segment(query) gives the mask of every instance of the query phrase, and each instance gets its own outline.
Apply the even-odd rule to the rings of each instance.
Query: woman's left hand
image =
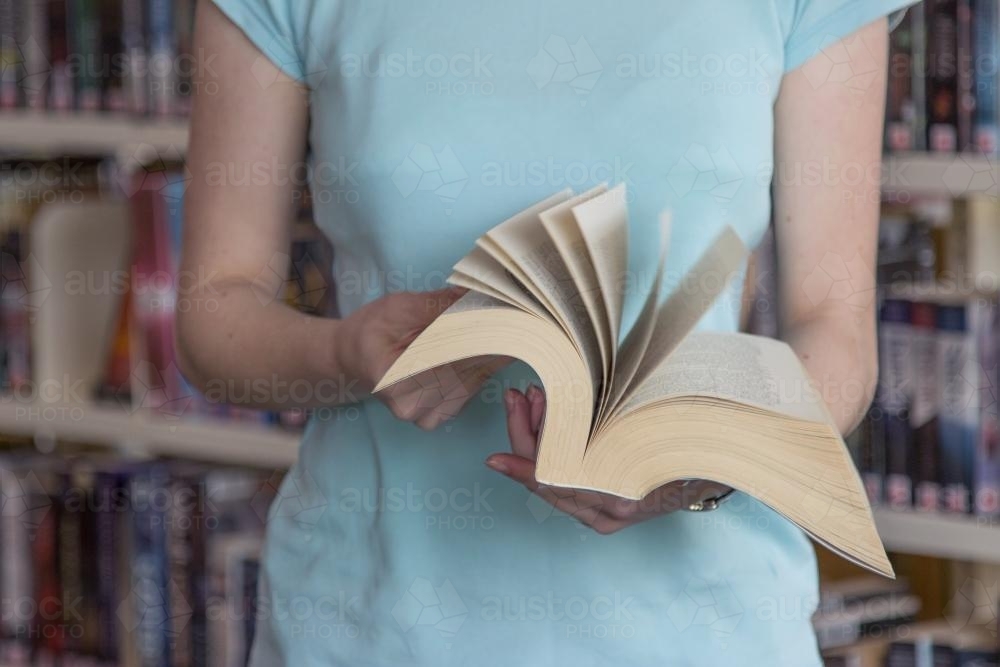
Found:
[[[697,500],[722,495],[729,488],[706,480],[687,483],[673,482],[660,487],[642,499],[635,501],[593,491],[547,486],[539,483],[535,477],[538,438],[543,421],[546,403],[544,393],[533,384],[526,393],[511,389],[505,393],[508,430],[512,453],[492,454],[486,461],[487,466],[522,484],[532,492],[601,534],[611,534],[637,523],[682,509]]]

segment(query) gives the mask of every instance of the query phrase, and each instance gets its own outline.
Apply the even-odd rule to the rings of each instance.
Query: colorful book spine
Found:
[[[907,10],[907,18],[910,22],[910,32],[912,45],[911,52],[912,69],[911,74],[911,86],[914,108],[914,150],[927,150],[928,120],[928,108],[927,77],[928,67],[926,10],[924,3],[918,3]]]
[[[168,483],[162,467],[153,465],[131,477],[131,497],[133,517],[132,592],[142,603],[143,609],[133,610],[136,641],[141,667],[170,667],[170,658],[168,634],[171,623],[169,602],[168,573],[166,550],[165,509],[162,502],[157,500],[157,494],[162,493]]]
[[[149,107],[149,70],[146,46],[144,0],[122,0],[122,37],[124,65],[122,69],[123,85],[126,92],[126,106],[129,111],[136,114],[146,114]]]
[[[958,0],[926,0],[927,39],[927,84],[928,148],[933,152],[955,152],[959,147],[958,110],[959,106],[958,19]]]
[[[72,29],[68,4],[69,0],[51,0],[49,7],[49,24],[48,28],[49,44],[49,54],[51,71],[48,94],[48,109],[63,111],[74,108],[74,83],[72,75],[71,50],[71,37]]]
[[[73,64],[71,70],[74,82],[77,108],[84,111],[98,111],[102,106],[102,78],[106,71],[101,55],[101,40],[100,17],[97,0],[71,0],[69,16],[70,20],[69,34]]]
[[[912,484],[910,446],[911,437],[909,425],[908,414],[912,386],[910,364],[911,360],[912,338],[910,303],[900,299],[887,299],[882,303],[880,342],[881,372],[878,391],[878,403],[881,413],[886,451],[886,503],[892,509],[911,507],[913,490]]]
[[[918,511],[937,512],[941,504],[941,490],[939,481],[940,447],[938,434],[937,399],[938,384],[937,363],[936,308],[932,303],[916,302],[911,305],[912,344],[911,357],[913,385],[912,398],[909,414],[914,443],[914,506]]]
[[[1000,417],[998,413],[998,400],[1000,396],[1000,384],[998,380],[998,364],[1000,360],[1000,309],[993,299],[983,302],[981,320],[977,337],[979,359],[976,370],[980,373],[978,384],[980,422],[974,462],[974,511],[978,516],[992,518],[1000,516]]]
[[[1000,60],[1000,14],[996,0],[973,0],[973,17],[972,21],[974,52],[974,95],[976,102],[973,130],[973,143],[975,150],[987,155],[996,155],[1000,140],[1000,129],[997,124],[1000,119],[1000,99],[998,99],[998,64]]]
[[[974,55],[972,11],[972,0],[956,0],[956,41],[958,70],[957,82],[957,134],[958,150],[965,151],[972,149],[973,126],[977,99],[974,94],[976,65]]]
[[[940,383],[939,411],[939,425],[942,456],[941,465],[943,510],[950,513],[967,513],[971,510],[970,501],[973,460],[978,430],[978,394],[975,382],[978,377],[975,328],[977,313],[975,300],[963,305],[939,305],[937,311],[938,347],[938,377],[942,379]]]
[[[168,115],[172,113],[177,84],[176,73],[176,53],[173,30],[173,8],[170,0],[149,0],[147,5],[150,84],[151,110],[156,115]]]
[[[900,23],[891,34],[888,67],[888,86],[886,104],[886,149],[890,151],[909,151],[915,149],[915,129],[916,111],[913,88],[915,81],[913,51],[913,16],[907,13]]]

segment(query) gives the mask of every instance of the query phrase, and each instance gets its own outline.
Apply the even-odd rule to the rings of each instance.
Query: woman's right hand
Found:
[[[336,335],[337,365],[362,392],[369,393],[404,350],[435,319],[463,295],[465,290],[453,287],[431,292],[403,292],[386,295],[364,306],[342,320]],[[508,357],[491,356],[471,358],[421,373],[398,383],[376,395],[397,418],[414,423],[423,430],[433,430],[443,422],[455,417],[470,398],[476,394],[487,379],[511,361]]]

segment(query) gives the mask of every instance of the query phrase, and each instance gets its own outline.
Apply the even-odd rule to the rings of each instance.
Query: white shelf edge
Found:
[[[271,468],[286,468],[296,461],[300,438],[298,434],[261,424],[215,421],[210,417],[200,420],[189,418],[169,420],[165,417],[131,414],[112,406],[38,403],[32,404],[8,400],[0,402],[0,433],[46,438],[85,444],[109,445],[137,453],[184,458],[216,463]]]
[[[974,154],[939,154],[916,152],[888,155],[883,160],[882,190],[884,195],[897,198],[905,202],[908,197],[927,195],[944,195],[957,198],[973,195],[984,195],[996,197],[1000,192],[1000,171],[997,160]]]
[[[151,146],[167,156],[185,153],[188,142],[188,120],[183,118],[145,118],[104,112],[80,113],[35,112],[17,110],[0,112],[0,149],[4,154],[69,153],[77,152],[114,155],[127,157],[140,146]]]
[[[964,515],[929,514],[881,508],[876,508],[874,514],[878,531],[888,552],[911,554],[985,563],[1000,563],[1000,518],[990,519]]]

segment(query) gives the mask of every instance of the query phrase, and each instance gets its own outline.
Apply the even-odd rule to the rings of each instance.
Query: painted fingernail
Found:
[[[527,396],[530,401],[534,402],[540,399],[542,393],[540,389],[537,385],[531,384],[527,391]]]
[[[513,389],[509,389],[504,392],[504,400],[508,411],[513,411],[516,406],[516,398]]]
[[[502,474],[508,475],[510,471],[508,467],[500,460],[490,458],[485,461],[486,465],[493,470]]]

